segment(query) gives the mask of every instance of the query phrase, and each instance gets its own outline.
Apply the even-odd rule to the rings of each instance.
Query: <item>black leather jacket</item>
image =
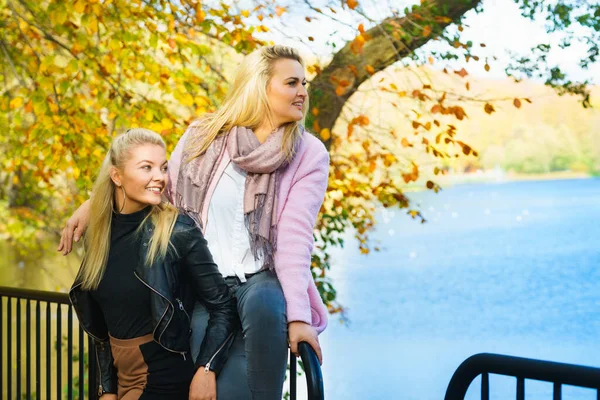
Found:
[[[235,332],[239,325],[235,300],[212,258],[205,239],[188,216],[179,215],[170,238],[175,250],[170,249],[165,259],[157,259],[150,268],[144,264],[153,227],[151,223],[144,223],[139,259],[142,260],[135,270],[136,277],[149,288],[152,294],[150,299],[154,340],[167,350],[189,357],[190,317],[196,298],[202,302],[210,312],[210,320],[200,352],[195,364],[197,368],[202,366],[218,374],[224,363]],[[106,393],[117,393],[117,380],[108,338],[108,330],[98,303],[93,299],[89,291],[82,290],[78,277],[69,293],[70,299],[82,327],[95,341],[99,373],[99,395]]]

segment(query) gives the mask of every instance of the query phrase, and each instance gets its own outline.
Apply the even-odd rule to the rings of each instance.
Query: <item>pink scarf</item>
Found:
[[[211,144],[205,153],[183,165],[180,169],[178,178],[176,206],[181,212],[192,217],[200,227],[200,217],[207,192],[215,175],[219,162],[227,150],[232,161],[247,173],[245,184],[244,201],[245,224],[249,234],[251,250],[255,259],[263,259],[265,268],[274,268],[274,254],[276,249],[277,227],[276,212],[280,167],[287,165],[285,155],[281,150],[284,130],[281,128],[269,135],[264,143],[260,143],[251,129],[240,127],[234,127],[226,134],[219,135]],[[198,132],[190,140],[201,140],[202,133]],[[182,159],[186,161],[189,157],[185,150]]]

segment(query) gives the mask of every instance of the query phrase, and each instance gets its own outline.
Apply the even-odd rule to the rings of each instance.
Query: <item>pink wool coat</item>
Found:
[[[304,132],[298,149],[292,162],[281,171],[277,203],[277,247],[275,255],[275,270],[282,287],[286,302],[288,322],[301,321],[312,325],[320,334],[327,325],[327,311],[321,299],[311,274],[311,255],[314,243],[313,230],[327,188],[329,168],[329,155],[323,144],[308,132]],[[180,139],[169,161],[169,183],[167,192],[174,201],[183,148],[190,131],[189,128]],[[208,201],[205,201],[201,217],[202,225],[207,226],[208,206],[217,183],[230,160],[229,154],[226,150],[217,168],[216,175],[207,191]]]

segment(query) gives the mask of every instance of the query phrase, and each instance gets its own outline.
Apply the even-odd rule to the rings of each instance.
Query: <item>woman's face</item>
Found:
[[[267,98],[272,111],[272,115],[273,121],[278,127],[286,123],[298,121],[303,118],[303,114],[304,104],[308,96],[306,88],[306,81],[304,73],[304,69],[298,61],[289,59],[280,59],[275,62],[273,71],[273,75],[267,88]]]
[[[144,144],[131,149],[130,156],[125,162],[122,168],[114,168],[111,174],[111,178],[117,187],[116,189],[117,203],[119,209],[123,206],[122,201],[122,191],[121,187],[125,189],[126,197],[125,204],[121,213],[128,214],[138,211],[149,205],[157,205],[161,203],[162,199],[162,194],[168,181],[166,153],[165,149],[159,145],[151,144]]]

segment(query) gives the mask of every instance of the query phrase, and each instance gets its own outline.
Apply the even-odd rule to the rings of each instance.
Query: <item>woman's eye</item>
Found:
[[[145,170],[149,170],[152,168],[148,165],[146,165],[141,168]]]
[[[164,172],[167,172],[168,171],[168,167],[166,166],[162,168],[163,173]]]

